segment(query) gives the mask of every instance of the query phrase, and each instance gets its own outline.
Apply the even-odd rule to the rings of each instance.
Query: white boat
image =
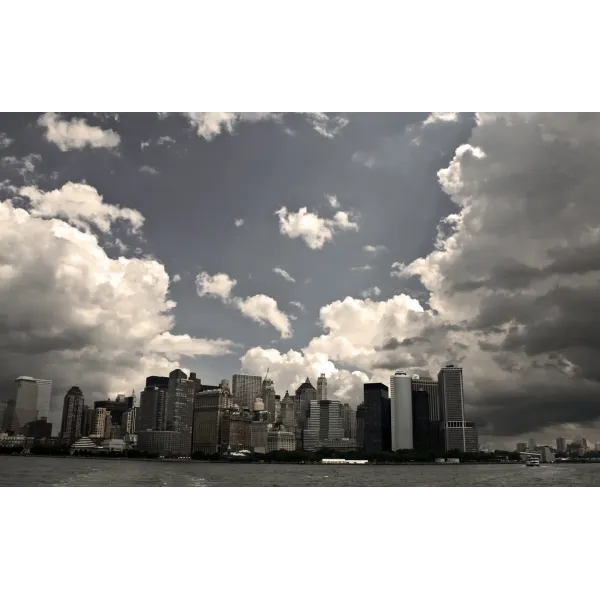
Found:
[[[539,467],[540,466],[540,462],[539,458],[530,458],[525,461],[525,465],[529,467],[537,466]]]

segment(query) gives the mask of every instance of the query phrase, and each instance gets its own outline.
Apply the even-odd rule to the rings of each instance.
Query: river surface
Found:
[[[600,486],[600,464],[544,465],[529,468],[523,465],[412,465],[374,466],[352,465],[339,466],[325,465],[237,464],[195,462],[197,461],[173,462],[47,457],[22,457],[0,456],[0,487],[13,486],[81,486],[98,487],[115,486],[138,487],[172,486],[183,487],[195,486],[206,487],[231,486],[239,487],[278,486],[302,487],[307,486],[365,486],[369,487],[438,486],[530,486],[534,487],[563,486],[575,487]]]

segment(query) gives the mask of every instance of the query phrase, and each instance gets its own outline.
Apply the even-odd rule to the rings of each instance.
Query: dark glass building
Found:
[[[413,447],[415,451],[422,453],[426,453],[433,450],[432,445],[433,424],[430,420],[430,403],[432,400],[427,390],[414,390],[413,388],[412,393],[413,440]]]
[[[373,453],[385,451],[391,451],[391,407],[388,387],[381,383],[366,383],[364,387],[364,451]]]

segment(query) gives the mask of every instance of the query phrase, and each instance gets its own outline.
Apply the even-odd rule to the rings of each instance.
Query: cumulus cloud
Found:
[[[373,255],[377,255],[388,251],[387,247],[383,245],[375,245],[377,246],[369,245],[365,245],[363,248],[364,251],[373,254]]]
[[[272,120],[278,121],[282,118],[280,113],[238,112],[192,112],[188,113],[184,113],[190,123],[196,131],[197,135],[209,141],[222,133],[227,133],[232,134],[238,125],[243,122],[254,123],[261,121]]]
[[[293,239],[301,238],[310,249],[321,249],[327,242],[332,241],[334,234],[338,231],[347,231],[351,230],[358,231],[359,227],[357,223],[351,220],[353,218],[350,213],[338,210],[332,219],[320,217],[317,213],[310,213],[306,207],[299,208],[298,212],[289,212],[285,206],[275,212],[279,220],[279,229],[281,234]]]
[[[6,133],[0,132],[0,149],[5,149],[9,147],[14,141],[14,140],[10,138]]]
[[[142,165],[139,169],[140,172],[152,175],[158,175],[159,171],[155,168],[151,166],[147,165]]]
[[[181,279],[182,279],[180,274],[174,274],[172,278],[172,282],[175,283],[177,283],[181,281]]]
[[[109,233],[113,224],[118,221],[123,221],[129,224],[133,232],[139,231],[144,222],[144,218],[139,211],[104,203],[103,198],[94,187],[84,184],[79,184],[68,182],[59,189],[45,192],[35,187],[22,187],[18,193],[30,200],[30,212],[32,216],[44,218],[61,218],[81,229],[88,231],[91,224],[104,233]]]
[[[459,119],[459,114],[455,112],[432,112],[422,124],[426,126],[441,122],[455,122]]]
[[[276,301],[272,298],[263,294],[259,294],[243,299],[236,299],[235,304],[243,314],[262,325],[269,324],[279,331],[283,338],[289,338],[293,335],[289,317],[279,309]]]
[[[332,208],[338,208],[340,207],[340,203],[336,196],[334,195],[326,195],[326,198],[329,204]]]
[[[326,113],[317,112],[313,113],[307,113],[307,119],[310,124],[317,133],[324,137],[331,139],[335,137],[348,125],[349,121],[346,117],[341,116],[329,117]]]
[[[69,121],[61,120],[60,116],[54,113],[46,113],[38,118],[38,125],[45,128],[45,136],[48,141],[55,144],[62,152],[75,149],[82,149],[88,146],[94,148],[102,148],[113,149],[118,147],[120,143],[120,138],[119,134],[112,130],[104,130],[100,127],[88,125],[85,119],[78,118],[74,118]]]
[[[361,292],[361,296],[364,298],[368,298],[372,296],[373,296],[377,297],[381,295],[381,290],[378,286],[374,286],[370,288]]]
[[[81,231],[63,220],[51,216],[44,218],[31,209],[17,208],[11,200],[0,202],[0,362],[5,381],[11,381],[18,375],[33,373],[38,377],[52,379],[54,394],[52,420],[56,429],[62,406],[60,400],[71,385],[79,385],[88,399],[101,398],[134,388],[139,389],[147,375],[167,373],[186,357],[228,354],[234,346],[228,340],[209,340],[171,334],[174,322],[171,312],[175,305],[168,297],[169,278],[162,263],[149,258],[109,258],[94,234]]]
[[[290,282],[295,282],[296,280],[285,270],[279,267],[275,267],[274,269],[273,267],[273,272],[280,275],[286,280]]]
[[[218,298],[224,301],[230,300],[232,291],[237,283],[236,279],[230,278],[226,273],[218,273],[212,276],[206,272],[200,272],[196,278],[196,286],[197,292],[200,297],[208,296]]]
[[[306,308],[305,307],[301,302],[297,301],[290,301],[290,304],[297,307],[298,308],[303,312],[306,312]]]
[[[237,284],[236,280],[223,273],[212,276],[206,272],[200,272],[196,278],[196,291],[201,298],[206,296],[216,298],[239,309],[243,315],[262,325],[269,324],[279,331],[283,338],[289,338],[293,333],[288,315],[282,312],[273,298],[262,294],[248,297],[244,299],[232,296],[233,289]]]
[[[238,218],[234,220],[234,225],[238,228],[243,226],[244,224],[244,219],[240,218]]]

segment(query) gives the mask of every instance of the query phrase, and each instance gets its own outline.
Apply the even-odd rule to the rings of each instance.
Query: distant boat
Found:
[[[539,467],[540,466],[540,462],[539,458],[530,458],[525,461],[526,466],[530,467],[537,466]]]

